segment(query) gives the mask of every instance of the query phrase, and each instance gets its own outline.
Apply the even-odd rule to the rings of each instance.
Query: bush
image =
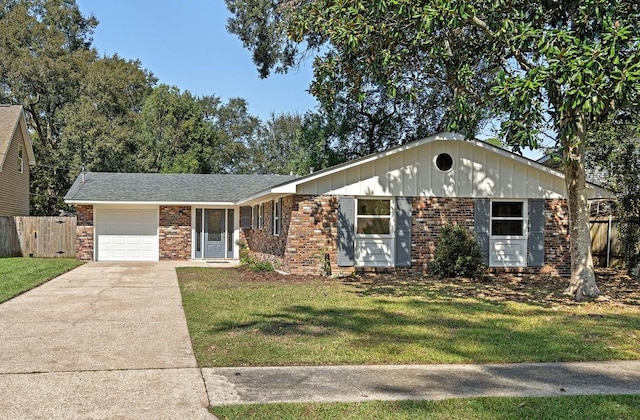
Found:
[[[255,272],[266,271],[275,271],[272,263],[268,261],[263,261],[252,258],[248,247],[246,243],[242,241],[238,241],[237,243],[240,249],[240,266],[247,266],[250,270]]]
[[[482,261],[482,253],[479,248],[475,237],[469,233],[466,229],[460,226],[445,225],[442,229],[440,238],[436,245],[434,260],[428,264],[428,270],[430,274],[439,277],[477,277],[484,271],[485,267]]]
[[[257,272],[266,271],[274,271],[274,268],[272,264],[268,261],[262,261],[254,260],[249,263],[249,267],[251,271]]]
[[[242,266],[249,265],[252,261],[251,257],[250,256],[248,245],[243,241],[237,241],[237,245],[239,246],[239,251],[240,263]]]

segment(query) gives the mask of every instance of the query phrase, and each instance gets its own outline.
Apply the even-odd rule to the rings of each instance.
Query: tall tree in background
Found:
[[[65,106],[75,101],[80,94],[87,68],[95,58],[95,52],[90,49],[92,32],[97,24],[96,18],[83,16],[74,1],[58,0],[14,0],[3,2],[0,8],[0,101],[20,104],[24,106],[33,135],[35,153],[38,164],[33,170],[31,188],[32,198],[32,211],[36,214],[51,214],[57,208],[60,197],[64,195],[68,187],[68,175],[60,160],[61,134],[64,124],[61,113]]]
[[[263,128],[260,119],[254,116],[249,113],[247,101],[241,98],[230,98],[228,102],[218,107],[216,111],[212,116],[211,120],[214,125],[218,139],[224,144],[226,144],[224,165],[221,169],[220,173],[235,173],[242,174],[253,173],[255,167],[249,150],[256,147]]]
[[[291,172],[296,172],[295,164],[301,145],[301,136],[302,118],[298,115],[281,114],[277,115],[272,113],[269,119],[261,124],[261,128],[254,142],[250,143],[248,153],[252,162],[252,173],[267,174],[287,174]]]
[[[273,0],[225,0],[233,16],[227,26],[252,52],[261,75],[266,77],[272,70],[284,72],[299,62],[310,49],[315,51],[313,93],[331,97],[336,88],[332,83],[337,77],[348,82],[338,88],[360,99],[364,81],[385,87],[392,98],[398,96],[414,102],[420,92],[428,93],[431,77],[449,88],[443,121],[450,128],[472,136],[488,109],[502,120],[501,133],[512,148],[537,147],[540,133],[547,130],[555,131],[562,150],[569,209],[572,267],[568,292],[578,300],[599,295],[591,257],[584,161],[589,130],[622,110],[640,107],[640,7],[635,0],[586,0],[571,2],[515,0],[395,0],[335,2],[326,0],[299,0],[288,2]]]
[[[589,141],[594,145],[587,156],[588,167],[593,169],[599,174],[606,185],[618,194],[615,211],[619,224],[623,258],[628,271],[637,275],[640,270],[640,115],[637,113],[622,115],[601,125],[590,137]]]
[[[130,61],[116,55],[97,59],[89,65],[78,96],[75,101],[65,106],[62,112],[63,121],[61,154],[63,161],[69,168],[69,181],[75,179],[82,167],[90,171],[108,171],[135,172],[141,170],[137,157],[141,134],[137,128],[140,112],[156,80],[150,72],[142,68],[140,61]]]
[[[140,164],[139,171],[181,173],[209,173],[221,171],[224,166],[222,154],[227,145],[227,139],[222,140],[218,137],[211,120],[221,104],[217,97],[194,97],[189,91],[181,92],[177,87],[159,84],[146,99],[140,115],[141,144],[138,156]]]

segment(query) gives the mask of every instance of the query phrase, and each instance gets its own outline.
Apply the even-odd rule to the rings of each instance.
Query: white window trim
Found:
[[[362,197],[356,198],[355,209],[355,213],[354,233],[356,238],[384,239],[395,238],[395,200],[389,197]],[[357,233],[358,218],[371,218],[390,219],[389,226],[390,234],[361,234]],[[358,200],[388,200],[390,203],[390,215],[358,215]]]
[[[282,229],[281,222],[282,224],[282,198],[273,200],[272,211],[272,234],[275,236],[280,236]],[[278,205],[280,208],[280,214],[278,218],[278,213],[277,209]]]
[[[524,199],[495,199],[490,201],[490,237],[498,239],[527,239],[528,227],[527,223],[528,219],[528,200]],[[493,217],[493,202],[519,202],[523,204],[522,209],[523,213],[521,217]],[[493,220],[522,220],[522,235],[493,235]]]
[[[260,203],[258,210],[258,229],[260,229],[260,230],[264,229],[264,203]]]

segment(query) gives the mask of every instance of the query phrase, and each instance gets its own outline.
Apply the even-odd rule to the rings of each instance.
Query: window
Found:
[[[282,215],[282,198],[277,200],[273,201],[273,235],[280,235],[281,231]]]
[[[258,229],[259,223],[259,207],[258,205],[254,205],[252,208],[253,219],[252,228],[253,229]]]
[[[197,255],[201,255],[202,247],[202,213],[202,209],[198,208],[197,210],[196,208],[196,218],[195,222],[196,225],[195,230],[196,228],[196,233],[195,248]]]
[[[520,201],[495,201],[491,203],[491,236],[524,236],[524,202]]]
[[[258,217],[258,227],[259,229],[263,229],[264,227],[264,203],[261,203],[259,206]]]
[[[18,147],[18,169],[19,173],[24,173],[24,163],[23,150],[23,146],[20,144]]]
[[[391,233],[391,200],[387,199],[358,199],[357,206],[357,215],[356,228],[357,234],[374,235],[387,235]]]
[[[243,207],[242,206],[240,210],[241,218],[241,225],[242,229],[250,229],[251,227],[251,223],[252,219],[251,214],[251,207],[247,206]]]
[[[450,154],[444,153],[440,153],[436,158],[435,162],[436,166],[440,171],[445,172],[449,171],[453,166],[453,159]]]
[[[228,209],[227,212],[227,256],[232,258],[234,249],[234,209]]]

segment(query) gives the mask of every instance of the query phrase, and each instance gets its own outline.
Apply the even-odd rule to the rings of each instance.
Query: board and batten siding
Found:
[[[523,161],[495,151],[490,147],[480,147],[471,142],[459,140],[435,140],[435,141],[401,151],[324,176],[299,185],[297,193],[313,195],[387,196],[467,197],[492,198],[561,198],[566,195],[564,181],[561,176],[545,170],[533,162]],[[443,172],[435,167],[435,158],[441,153],[449,153],[455,162],[451,171]]]
[[[21,130],[16,129],[6,154],[4,163],[0,172],[0,190],[1,194],[0,203],[0,216],[29,216],[29,175],[30,171],[29,160],[27,154],[27,146],[25,145]],[[23,172],[19,173],[18,162],[18,149],[21,144],[23,148]]]

